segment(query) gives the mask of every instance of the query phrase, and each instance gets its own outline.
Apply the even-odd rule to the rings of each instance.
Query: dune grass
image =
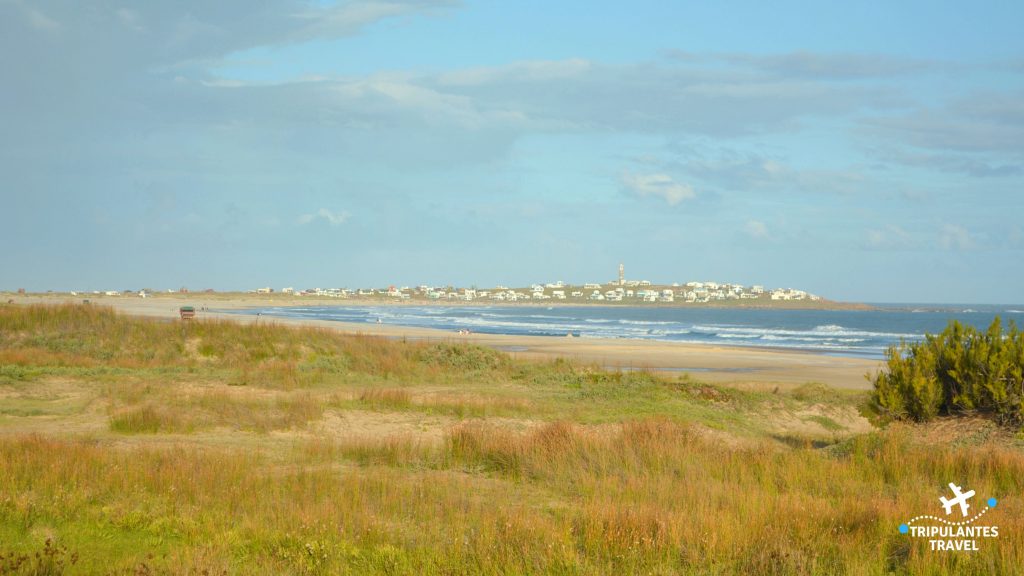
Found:
[[[11,491],[0,509],[2,542],[31,542],[49,532],[78,554],[81,571],[148,563],[250,573],[445,573],[922,574],[1011,574],[1023,563],[1021,505],[1008,497],[998,519],[1003,537],[972,554],[940,555],[897,534],[898,523],[929,507],[950,474],[976,479],[971,486],[985,494],[1018,495],[1024,486],[1024,459],[999,449],[945,451],[912,446],[899,432],[875,434],[851,441],[842,453],[832,455],[760,445],[736,449],[717,446],[684,426],[664,421],[641,421],[595,432],[574,424],[553,423],[531,433],[514,433],[483,425],[452,430],[442,447],[418,446],[413,439],[381,439],[376,445],[351,443],[309,446],[282,462],[257,453],[206,453],[187,449],[118,451],[86,441],[25,438],[0,442],[0,479]]]
[[[22,559],[21,573],[29,573],[36,551],[50,554],[52,573],[334,574],[1015,574],[1024,563],[1024,456],[1016,446],[991,444],[950,447],[919,442],[915,427],[901,425],[857,435],[845,431],[843,419],[866,399],[813,384],[787,392],[751,392],[638,372],[607,372],[567,362],[528,363],[485,348],[345,336],[326,331],[215,322],[176,323],[134,319],[89,306],[0,307],[0,415],[5,406],[32,401],[40,413],[4,415],[0,424],[0,559]],[[936,508],[937,496],[954,480],[1001,502],[986,520],[1000,526],[1000,536],[971,553],[937,553],[897,532],[900,522]],[[819,432],[783,438],[771,422],[779,413],[797,413]],[[330,428],[330,420],[374,424],[396,422],[395,428]]]

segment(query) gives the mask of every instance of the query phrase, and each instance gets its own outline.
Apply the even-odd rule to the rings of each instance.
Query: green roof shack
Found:
[[[195,308],[192,306],[183,306],[179,308],[179,312],[181,320],[192,320],[195,316]]]

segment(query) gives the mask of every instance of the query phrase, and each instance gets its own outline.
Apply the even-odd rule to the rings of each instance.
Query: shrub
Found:
[[[903,342],[886,350],[886,368],[874,377],[873,403],[884,413],[894,418],[927,421],[938,415],[974,411],[992,414],[1005,424],[1024,424],[1024,334],[1013,325],[1004,333],[999,317],[984,331],[952,321],[941,334],[926,336],[924,342]]]

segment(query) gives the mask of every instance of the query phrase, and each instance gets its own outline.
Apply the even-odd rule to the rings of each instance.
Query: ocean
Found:
[[[807,310],[618,306],[430,306],[362,306],[271,307],[254,309],[223,311],[276,317],[309,318],[349,322],[431,328],[450,331],[468,330],[475,333],[565,337],[569,333],[580,338],[619,338],[794,349],[846,356],[882,358],[887,347],[902,340],[923,340],[924,334],[940,332],[951,319],[986,329],[997,315],[1002,317],[1005,325],[1012,320],[1024,321],[1024,306],[875,304],[875,310]]]

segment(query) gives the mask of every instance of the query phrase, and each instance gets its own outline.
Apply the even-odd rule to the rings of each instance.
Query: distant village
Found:
[[[691,281],[683,283],[655,284],[648,280],[629,280],[625,278],[624,267],[620,265],[618,279],[609,282],[574,285],[559,281],[516,288],[502,286],[486,289],[467,287],[421,285],[416,287],[392,285],[386,288],[311,288],[298,290],[293,287],[287,287],[276,290],[270,286],[249,290],[250,294],[283,296],[433,302],[488,302],[495,303],[548,301],[706,304],[733,301],[803,301],[818,302],[822,297],[795,288],[780,288],[768,289],[761,285],[748,285],[707,281]],[[150,297],[156,294],[155,290],[146,289],[137,291],[92,291],[93,295]],[[188,288],[168,289],[167,293],[189,293]],[[72,295],[87,295],[91,292],[71,292]],[[200,293],[215,293],[211,288]]]
[[[821,297],[802,290],[787,288],[766,289],[763,285],[692,281],[667,285],[655,284],[648,280],[627,280],[624,275],[624,267],[620,265],[618,279],[609,282],[572,285],[559,281],[518,288],[499,286],[488,289],[428,286],[391,286],[385,289],[369,288],[356,289],[338,288],[316,288],[300,290],[290,287],[279,290],[285,294],[337,298],[359,298],[374,297],[401,300],[452,301],[467,302],[484,301],[489,302],[564,301],[668,303],[678,302],[696,304],[735,300],[798,301],[822,301]],[[250,291],[259,294],[273,294],[274,288],[266,287]]]
[[[766,289],[761,285],[720,284],[716,282],[688,282],[684,284],[658,285],[643,280],[617,285],[590,283],[576,286],[558,282],[532,285],[527,288],[511,288],[500,286],[490,289],[421,286],[379,289],[316,288],[298,291],[293,288],[282,288],[280,293],[298,296],[311,296],[337,298],[383,297],[401,300],[453,301],[471,302],[476,301],[509,302],[559,300],[620,302],[681,302],[698,304],[716,301],[743,300],[796,301],[802,300],[820,301],[822,297],[796,289]],[[273,294],[275,289],[267,287],[250,292],[259,294]]]

